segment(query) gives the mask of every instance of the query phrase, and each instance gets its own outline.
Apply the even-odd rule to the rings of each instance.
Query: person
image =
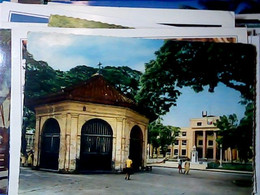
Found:
[[[190,163],[187,159],[185,162],[184,169],[185,167],[184,174],[189,174],[190,167]]]
[[[133,162],[128,155],[128,159],[126,161],[126,167],[125,172],[126,170],[125,180],[130,180],[130,176],[132,171],[132,166]]]
[[[26,162],[26,157],[22,152],[20,156],[21,156],[21,166],[24,167]]]
[[[33,162],[33,150],[30,150],[28,154],[27,164],[28,166],[32,166]]]
[[[178,159],[178,165],[179,173],[182,173],[182,160]]]

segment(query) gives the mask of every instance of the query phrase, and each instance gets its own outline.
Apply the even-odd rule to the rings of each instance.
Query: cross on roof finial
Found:
[[[102,64],[100,61],[97,66],[99,67],[98,73],[100,74],[101,70],[100,72]]]

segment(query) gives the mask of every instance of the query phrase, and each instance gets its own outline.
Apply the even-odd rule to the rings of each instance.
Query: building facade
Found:
[[[217,136],[216,131],[217,133],[218,129],[214,124],[219,117],[211,116],[205,116],[201,118],[194,118],[190,119],[190,125],[189,127],[181,128],[179,136],[178,136],[174,145],[172,149],[173,151],[172,153],[173,157],[186,157],[191,158],[191,152],[193,147],[196,146],[196,150],[198,151],[198,158],[201,159],[217,160],[218,155],[217,144],[216,140]]]
[[[190,119],[190,127],[181,128],[180,133],[171,149],[171,155],[173,158],[182,157],[187,157],[191,159],[191,152],[193,147],[195,146],[198,153],[198,159],[203,160],[215,161],[220,159],[220,148],[216,142],[217,136],[217,132],[219,129],[213,124],[220,118],[217,116],[207,116],[206,114],[199,118],[194,118]],[[238,159],[238,154],[237,150],[228,149],[228,150],[223,151],[223,161],[229,161]]]
[[[135,169],[146,166],[147,127],[149,122],[148,118],[138,112],[135,103],[120,93],[100,75],[95,75],[83,84],[66,89],[63,92],[35,101],[34,106],[36,113],[36,123],[34,149],[34,157],[33,166],[35,167],[58,170],[64,172],[68,172],[94,170],[103,170],[122,171],[129,155],[133,161],[133,165]]]

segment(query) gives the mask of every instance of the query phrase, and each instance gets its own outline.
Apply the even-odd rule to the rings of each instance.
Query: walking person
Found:
[[[33,163],[33,150],[30,150],[28,154],[27,165],[31,167]]]
[[[126,167],[125,172],[126,170],[125,180],[130,180],[130,176],[132,172],[132,166],[133,162],[128,155],[128,159],[126,161]]]
[[[178,159],[178,167],[179,173],[182,173],[182,160]]]
[[[190,166],[190,162],[187,160],[186,159],[184,167],[185,171],[184,169],[184,174],[189,174]]]

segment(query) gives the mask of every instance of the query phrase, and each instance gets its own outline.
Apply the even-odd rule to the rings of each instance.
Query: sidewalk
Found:
[[[217,172],[233,173],[246,174],[253,174],[253,172],[247,171],[230,170],[224,169],[206,169],[192,168],[192,167],[189,169],[194,170],[206,171]],[[177,170],[177,163],[151,163],[147,164],[147,166],[158,167],[172,168],[176,168]]]

